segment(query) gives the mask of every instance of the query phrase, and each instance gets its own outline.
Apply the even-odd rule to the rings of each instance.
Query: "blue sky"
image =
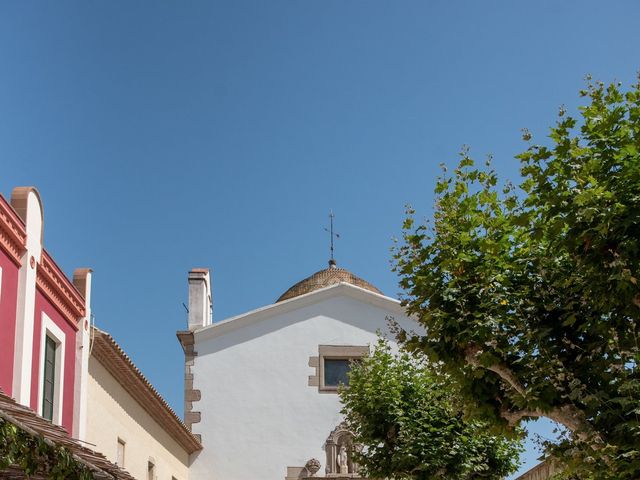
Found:
[[[0,2],[0,190],[7,198],[17,185],[35,185],[41,191],[45,209],[45,245],[68,275],[79,265],[94,268],[93,308],[98,326],[111,332],[168,401],[181,413],[182,353],[174,334],[185,325],[186,273],[193,266],[213,269],[215,319],[219,320],[273,302],[290,285],[325,266],[328,256],[327,214],[331,208],[336,213],[337,261],[393,297],[400,293],[389,263],[392,236],[399,236],[405,203],[429,217],[439,162],[453,165],[463,144],[479,159],[491,153],[500,176],[518,180],[518,165],[512,156],[525,148],[519,130],[526,126],[542,144],[561,103],[575,114],[585,74],[631,84],[640,65],[637,27],[640,3],[633,1],[359,1],[351,0],[243,1],[209,2]]]

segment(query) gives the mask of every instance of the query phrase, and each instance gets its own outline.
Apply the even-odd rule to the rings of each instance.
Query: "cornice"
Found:
[[[9,256],[14,263],[19,267],[21,262],[21,258],[24,252],[26,245],[26,230],[23,223],[9,203],[0,194],[0,246]]]
[[[187,428],[174,411],[134,364],[128,356],[109,334],[93,327],[93,342],[91,354],[121,385],[138,403],[187,453],[191,454],[202,449],[202,445]]]
[[[36,284],[40,290],[62,314],[69,324],[76,330],[79,328],[77,323],[79,319],[85,316],[85,302],[81,295],[56,264],[49,254],[43,250],[42,257],[37,269]]]
[[[344,282],[340,282],[302,295],[259,308],[255,310],[196,329],[193,333],[196,343],[225,334],[236,329],[262,321],[272,317],[310,306],[330,298],[341,295],[381,308],[401,317],[406,316],[406,311],[400,301],[352,284]]]

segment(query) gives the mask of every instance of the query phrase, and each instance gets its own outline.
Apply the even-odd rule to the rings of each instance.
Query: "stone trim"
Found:
[[[191,454],[203,448],[198,437],[194,436],[164,399],[150,383],[121,348],[109,334],[92,326],[93,340],[91,354],[122,386],[135,400],[187,453]]]
[[[194,336],[192,331],[178,331],[176,334],[184,351],[185,357],[184,384],[184,422],[190,432],[192,429],[192,424],[201,422],[201,412],[197,411],[193,411],[193,403],[201,400],[201,391],[193,388],[194,376],[192,369],[194,365],[194,360],[197,355],[194,346]],[[201,436],[197,434],[193,435],[201,442]]]
[[[308,379],[308,386],[318,387],[319,393],[337,393],[338,388],[334,386],[326,386],[324,383],[324,359],[335,359],[339,360],[344,359],[349,360],[358,359],[369,355],[370,351],[369,346],[361,346],[343,345],[339,346],[331,345],[319,345],[318,350],[318,356],[310,357],[308,363],[309,367],[316,369],[314,375],[310,375]]]

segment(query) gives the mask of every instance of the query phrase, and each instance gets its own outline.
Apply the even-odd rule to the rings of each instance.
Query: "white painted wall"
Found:
[[[202,399],[194,404],[194,410],[202,413],[202,422],[193,425],[193,431],[202,435],[204,450],[193,457],[189,477],[193,480],[284,480],[288,467],[302,467],[310,458],[317,458],[322,464],[319,474],[324,474],[326,455],[322,448],[329,434],[341,421],[339,396],[332,393],[320,393],[317,387],[308,386],[308,377],[315,374],[315,369],[308,366],[310,357],[318,356],[318,345],[375,345],[377,330],[388,331],[386,317],[390,315],[407,328],[414,328],[416,324],[406,317],[396,301],[352,286],[341,284],[288,301],[289,308],[275,306],[197,331],[195,337],[197,355],[194,367],[194,388],[201,390]]]

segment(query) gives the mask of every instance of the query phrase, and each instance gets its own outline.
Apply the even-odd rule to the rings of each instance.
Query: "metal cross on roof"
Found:
[[[334,232],[333,221],[335,216],[331,210],[329,216],[330,222],[330,229],[325,228],[325,232],[326,231],[330,233],[330,254],[329,267],[335,267],[336,263],[334,257],[334,238],[340,238],[339,234]]]

